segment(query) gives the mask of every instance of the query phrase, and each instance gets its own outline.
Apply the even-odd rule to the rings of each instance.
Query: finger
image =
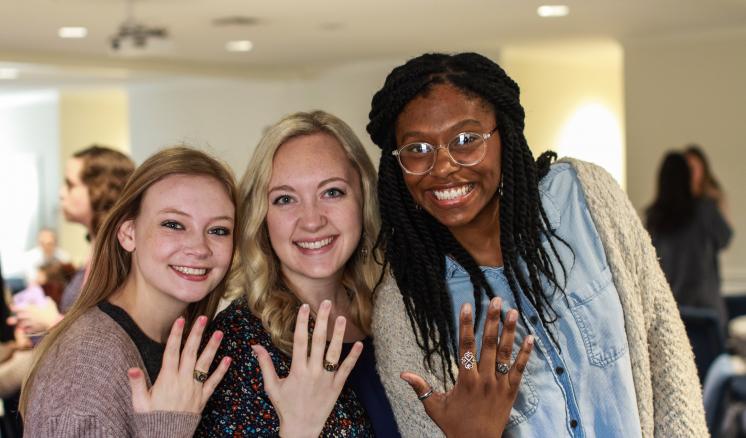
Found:
[[[346,324],[346,319],[340,315],[336,320],[331,341],[325,356],[325,360],[333,364],[338,364],[340,359]]]
[[[413,390],[418,398],[425,396],[432,388],[422,377],[417,374],[410,372],[404,372],[400,374],[400,378],[407,382]],[[431,393],[431,395],[421,400],[427,412],[429,412],[439,397],[434,397],[435,393]]]
[[[513,346],[515,339],[515,331],[518,314],[517,310],[511,308],[507,313],[500,338],[500,341],[498,347],[497,360],[502,363],[510,365],[512,358]]]
[[[18,318],[15,316],[11,316],[7,318],[6,319],[6,324],[10,326],[13,326],[17,324],[18,322]]]
[[[208,379],[203,386],[203,402],[207,401],[225,375],[228,370],[232,360],[231,358],[226,356],[222,358],[219,364]]]
[[[180,356],[180,361],[179,368],[181,372],[192,375],[195,368],[199,346],[201,342],[203,333],[207,323],[207,317],[200,315],[195,321],[186,340],[183,350]],[[201,371],[207,371],[205,368]]]
[[[315,325],[313,332],[312,339],[311,354],[309,360],[310,365],[321,367],[324,353],[326,348],[327,326],[328,317],[331,309],[331,302],[328,300],[323,300],[319,307],[316,318]]]
[[[517,391],[532,351],[534,342],[534,338],[533,335],[528,335],[524,340],[523,344],[516,358],[515,362],[511,368],[508,375],[508,379],[511,388]]]
[[[460,314],[459,337],[459,374],[458,379],[467,378],[465,379],[474,378],[476,362],[475,351],[475,343],[472,312],[470,303],[465,303],[461,308]]]
[[[334,376],[335,383],[340,391],[349,375],[353,369],[363,349],[363,345],[361,341],[356,341],[349,353],[338,369]]]
[[[194,369],[197,370],[207,372],[209,370],[219,346],[224,336],[222,331],[216,330],[218,331],[213,332],[208,342],[196,362]]]
[[[308,304],[302,304],[299,310],[295,326],[291,368],[304,367],[308,359],[308,325],[310,310]]]
[[[179,317],[174,323],[173,325],[165,346],[162,364],[162,370],[178,370],[179,362],[181,340],[185,323],[184,317]]]
[[[144,374],[142,370],[138,368],[130,368],[127,373],[131,390],[133,407],[134,411],[140,413],[148,411],[149,394]]]
[[[480,375],[484,373],[486,375],[494,375],[495,371],[495,365],[498,340],[499,326],[500,322],[501,300],[499,297],[494,297],[490,302],[487,313],[481,350],[479,364]]]
[[[257,358],[262,374],[264,384],[264,388],[268,395],[273,399],[277,387],[279,383],[279,378],[276,373],[274,365],[269,354],[266,349],[262,346],[254,344],[256,345],[251,345],[252,350]]]

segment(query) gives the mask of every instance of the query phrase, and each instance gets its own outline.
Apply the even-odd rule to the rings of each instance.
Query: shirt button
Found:
[[[564,368],[562,367],[556,367],[556,369],[555,370],[558,375],[562,375],[564,372]],[[574,419],[573,421],[575,421]]]
[[[578,424],[576,420],[575,421],[574,419],[570,421],[570,425],[573,429],[577,427]]]
[[[538,317],[534,315],[529,318],[531,324],[536,325],[539,321]]]

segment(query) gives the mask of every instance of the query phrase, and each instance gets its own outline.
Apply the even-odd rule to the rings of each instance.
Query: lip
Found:
[[[293,244],[302,254],[309,255],[314,255],[323,254],[330,251],[335,245],[338,239],[338,235],[333,235],[329,236],[325,236],[311,239],[303,239],[293,240]],[[306,248],[302,247],[298,244],[299,242],[306,243],[319,242],[327,239],[332,239],[329,243],[319,248]]]
[[[198,267],[189,266],[181,265],[169,265],[169,267],[176,275],[189,281],[198,282],[204,281],[208,278],[212,268]],[[175,269],[175,266],[194,269],[206,269],[205,274],[201,275],[194,275],[185,273]]]
[[[426,195],[435,206],[442,208],[454,208],[459,207],[468,202],[477,189],[477,184],[470,182],[459,182],[450,184],[434,186],[430,188],[426,189]],[[464,186],[465,185],[471,185],[473,186],[469,192],[463,195],[453,199],[438,199],[434,192],[456,188]]]

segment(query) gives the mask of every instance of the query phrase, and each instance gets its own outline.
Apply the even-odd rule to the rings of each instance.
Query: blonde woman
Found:
[[[397,426],[375,368],[373,347],[370,337],[371,293],[381,273],[371,253],[378,226],[374,168],[358,139],[343,121],[327,113],[319,111],[289,115],[269,129],[257,147],[241,183],[239,211],[246,217],[238,226],[239,249],[230,284],[238,299],[217,316],[211,329],[224,331],[226,337],[216,357],[216,364],[225,354],[235,359],[232,367],[204,410],[197,436],[275,435],[290,436],[398,436]],[[312,340],[308,343],[309,319],[315,319]],[[325,353],[327,338],[332,340]]]
[[[207,317],[198,315],[212,315],[224,290],[224,277],[230,266],[234,247],[235,187],[231,173],[219,162],[199,151],[178,147],[161,151],[144,162],[132,175],[119,199],[98,231],[89,277],[78,299],[62,321],[54,327],[39,346],[32,369],[22,392],[21,406],[26,434],[33,436],[131,437],[136,436],[192,437],[205,403],[229,366],[230,358],[223,358],[210,377],[206,373],[223,335],[214,331],[201,355],[197,354]],[[183,331],[191,332],[181,349]]]

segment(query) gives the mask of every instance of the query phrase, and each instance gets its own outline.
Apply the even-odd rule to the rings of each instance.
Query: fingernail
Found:
[[[185,318],[183,317],[179,317],[176,322],[178,327],[181,328],[183,328],[185,324]]]
[[[513,310],[511,310],[510,312],[509,310],[507,317],[509,322],[515,322],[517,319],[517,311]]]
[[[256,346],[253,344],[251,344],[250,347],[252,351],[252,355],[256,358],[258,358],[257,349],[256,351]]]
[[[331,301],[329,300],[323,300],[321,304],[322,307],[326,309],[327,307],[328,309],[331,305]]]
[[[207,321],[207,317],[205,316],[199,316],[198,318],[198,322],[201,326],[205,326]]]
[[[224,337],[223,332],[219,331],[215,331],[217,332],[214,332],[213,337],[215,340],[220,340]]]
[[[462,316],[467,317],[465,316],[470,316],[471,312],[471,305],[467,303],[467,304],[464,305],[462,311]]]
[[[501,299],[498,297],[497,297],[493,299],[492,304],[493,309],[499,309],[501,306]]]
[[[227,356],[223,358],[223,362],[227,365],[230,365],[232,361],[232,358]]]
[[[301,310],[304,311],[308,311],[309,309],[309,305],[307,304],[302,304],[301,306]]]
[[[528,346],[532,346],[534,343],[534,336],[532,335],[528,335],[526,339],[526,342]]]

